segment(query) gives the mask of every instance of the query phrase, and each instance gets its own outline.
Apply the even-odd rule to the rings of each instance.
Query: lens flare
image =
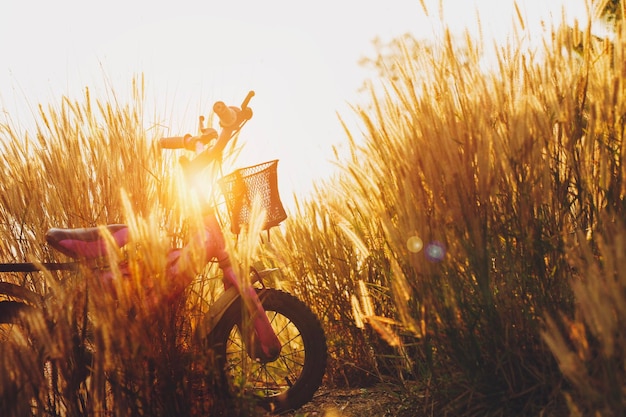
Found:
[[[410,252],[416,253],[420,251],[423,247],[423,243],[422,239],[417,236],[412,236],[408,238],[407,243],[407,247]]]
[[[443,244],[439,242],[433,242],[426,246],[425,252],[427,259],[432,262],[438,262],[442,261],[445,256],[445,248]]]

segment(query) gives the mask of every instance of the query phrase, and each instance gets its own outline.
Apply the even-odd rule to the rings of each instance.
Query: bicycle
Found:
[[[245,370],[251,370],[245,379],[244,391],[254,396],[261,406],[275,413],[297,409],[310,400],[322,383],[327,359],[327,347],[324,332],[318,319],[308,306],[289,293],[266,286],[263,278],[273,270],[251,271],[253,285],[245,286],[234,270],[227,252],[222,228],[214,210],[210,208],[204,217],[202,230],[189,241],[202,244],[205,263],[217,262],[222,272],[223,292],[211,306],[195,333],[194,342],[213,350],[220,373],[220,382],[231,392]],[[107,245],[113,242],[119,249],[129,242],[129,227],[123,224],[111,224],[102,227],[75,229],[51,228],[46,235],[47,243],[53,248],[71,258],[70,262],[46,263],[0,263],[0,272],[74,271],[82,267],[92,268],[102,281],[109,284],[116,278],[99,266],[94,267],[93,263],[107,255]],[[254,194],[261,192],[262,203],[266,210],[265,230],[275,226],[287,218],[276,189],[276,160],[237,170],[220,180],[231,219],[231,230],[237,234],[241,225],[249,221]],[[196,136],[190,135],[161,138],[159,142],[160,149],[185,149],[196,153],[193,159],[181,157],[180,162],[185,173],[192,173],[220,159],[226,146],[253,115],[248,103],[255,94],[251,91],[240,106],[227,106],[219,100],[212,108],[219,120],[220,131],[204,125],[204,118],[200,117],[200,133]],[[21,319],[42,306],[40,294],[13,283],[0,281],[0,294],[5,298],[0,303],[0,323],[19,324]],[[172,281],[184,283],[172,289],[175,297],[180,296],[198,274],[198,270],[189,270],[191,251],[189,244],[171,249],[167,256],[167,275]],[[133,272],[121,261],[117,266],[124,276]],[[111,292],[115,292],[115,285],[107,285]]]

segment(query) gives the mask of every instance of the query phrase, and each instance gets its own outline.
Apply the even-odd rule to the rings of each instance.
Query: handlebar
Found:
[[[218,101],[213,105],[213,110],[219,118],[220,126],[224,127],[228,127],[236,125],[237,121],[237,108],[233,107],[227,107],[224,102]]]
[[[204,129],[201,135],[193,136],[189,134],[182,136],[166,137],[159,139],[159,146],[163,149],[186,149],[194,151],[196,150],[196,144],[207,145],[213,140],[218,138],[218,133],[214,128]]]
[[[161,149],[188,149],[197,153],[196,157],[191,161],[183,155],[180,161],[184,169],[194,171],[199,169],[213,161],[220,158],[223,150],[227,144],[252,116],[252,110],[247,106],[254,95],[254,91],[250,91],[242,103],[241,107],[231,106],[227,106],[224,102],[220,101],[216,102],[213,107],[213,111],[217,115],[221,129],[219,133],[214,128],[204,128],[204,118],[200,116],[200,134],[196,136],[191,135],[167,137],[159,139],[159,145]],[[212,146],[206,148],[214,139],[218,139]]]

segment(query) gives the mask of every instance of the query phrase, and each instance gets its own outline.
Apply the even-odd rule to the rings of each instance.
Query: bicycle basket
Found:
[[[238,169],[220,179],[219,184],[226,201],[231,223],[231,232],[239,234],[241,225],[248,224],[254,198],[259,198],[263,208],[266,212],[266,218],[263,230],[276,226],[287,217],[278,192],[277,177],[277,159],[260,164]]]

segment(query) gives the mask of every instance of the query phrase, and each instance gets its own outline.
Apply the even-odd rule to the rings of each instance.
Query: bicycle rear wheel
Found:
[[[216,356],[217,364],[223,370],[222,383],[226,385],[230,393],[252,395],[261,406],[274,413],[278,413],[297,409],[312,399],[315,392],[320,386],[325,372],[327,357],[326,339],[319,320],[307,306],[295,297],[282,291],[271,289],[264,289],[257,291],[270,321],[282,345],[281,354],[276,360],[268,363],[261,363],[248,356],[241,334],[243,304],[240,298],[231,305],[208,338]]]

